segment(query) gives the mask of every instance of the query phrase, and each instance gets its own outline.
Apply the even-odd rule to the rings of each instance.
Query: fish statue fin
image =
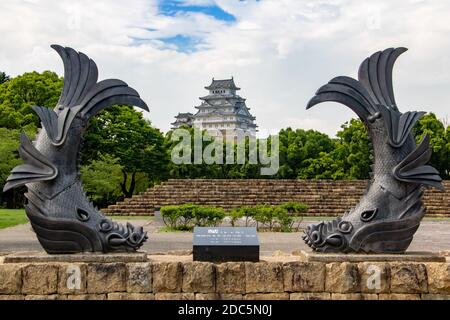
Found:
[[[365,122],[367,122],[370,116],[378,111],[371,98],[368,91],[364,88],[360,82],[350,77],[344,76],[335,77],[326,84],[318,89],[315,95],[308,103],[306,110],[317,104],[324,102],[337,102],[343,104],[351,109]]]
[[[148,107],[136,91],[121,80],[109,79],[98,82],[98,70],[95,62],[86,55],[71,48],[58,45],[51,46],[60,56],[64,65],[64,83],[61,95],[55,109],[50,111],[44,110],[44,107],[34,107],[33,109],[37,112],[44,127],[51,141],[54,146],[62,146],[66,139],[68,131],[76,117],[81,117],[85,123],[93,116],[100,111],[111,106],[118,104],[136,106],[144,110],[149,111]]]
[[[358,75],[358,80],[366,89],[370,95],[374,103],[388,107],[398,111],[394,95],[393,88],[392,73],[395,62],[401,54],[407,51],[407,49],[403,47],[391,48],[376,52],[362,62],[359,68]]]
[[[396,166],[393,169],[394,176],[400,181],[426,185],[434,187],[440,190],[444,190],[442,183],[442,179],[439,175],[439,172],[434,167],[425,164],[430,160],[432,154],[429,143],[430,141],[430,136],[426,134],[419,145],[404,159]]]
[[[3,189],[4,192],[9,190],[26,184],[32,182],[52,180],[58,175],[58,169],[41,153],[34,147],[32,143],[26,135],[27,134],[22,133],[20,138],[21,144],[19,148],[19,154],[24,162],[24,164],[15,167],[11,172]]]

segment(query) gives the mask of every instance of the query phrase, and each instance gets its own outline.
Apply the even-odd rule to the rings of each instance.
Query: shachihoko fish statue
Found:
[[[25,209],[27,215],[42,247],[49,253],[103,252],[120,251],[136,251],[148,238],[142,227],[136,228],[132,224],[121,225],[106,217],[92,205],[84,192],[79,174],[79,155],[84,133],[90,118],[105,108],[115,105],[127,105],[136,106],[148,111],[148,107],[136,91],[120,80],[109,79],[98,82],[98,70],[95,62],[84,54],[67,47],[52,45],[64,62],[64,82],[62,93],[54,110],[40,106],[32,107],[41,120],[42,126],[33,143],[23,132],[20,139],[19,153],[24,163],[13,169],[4,187],[4,191],[24,185],[27,187]]]
[[[442,181],[437,170],[427,164],[431,157],[430,138],[427,133],[417,146],[412,130],[416,122],[423,116],[424,112],[409,111],[404,113],[400,112],[394,98],[392,79],[392,72],[395,60],[408,49],[399,47],[377,52],[364,60],[359,69],[358,80],[344,76],[336,77],[319,89],[307,105],[308,109],[319,103],[330,101],[341,103],[353,110],[365,124],[371,141],[374,162],[371,167],[371,180],[365,193],[355,207],[337,219],[308,226],[303,237],[305,241],[313,250],[321,252],[364,253],[405,253],[425,213],[422,199],[424,187],[432,187],[443,190]]]

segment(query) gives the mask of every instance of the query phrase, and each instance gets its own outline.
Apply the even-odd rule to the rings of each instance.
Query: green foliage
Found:
[[[300,215],[308,211],[308,205],[304,203],[293,201],[288,201],[290,202],[286,202],[280,205],[281,208],[285,210],[290,214],[296,215]]]
[[[305,159],[304,163],[305,167],[300,168],[297,178],[302,179],[325,179],[338,180],[346,178],[346,175],[343,168],[342,161],[337,161],[339,160],[332,157],[336,155],[333,153],[321,152],[318,158]]]
[[[370,163],[370,149],[369,140],[366,129],[360,120],[353,119],[341,126],[342,130],[337,133],[337,138],[333,139],[322,133],[312,130],[306,130],[298,129],[294,131],[290,128],[284,129],[280,131],[280,169],[276,177],[281,178],[318,179],[330,179],[334,180],[343,179],[365,179],[369,177]]]
[[[272,230],[274,225],[276,221],[277,214],[281,212],[279,207],[275,206],[263,205],[258,205],[254,207],[255,212],[253,216],[254,220],[257,222],[257,226],[262,225],[266,227],[270,230]]]
[[[206,227],[207,226],[216,226],[221,223],[225,216],[225,211],[221,208],[202,206],[191,204],[183,204],[185,205],[173,206],[165,206],[160,209],[163,220],[166,226],[174,230],[192,230],[194,226]]]
[[[206,226],[206,227],[219,225],[225,217],[225,211],[221,208],[209,207],[205,207],[199,206],[193,210],[194,216],[194,221],[195,226]]]
[[[10,78],[5,72],[4,72],[0,71],[0,85],[5,82],[11,79]]]
[[[201,131],[196,128],[182,127],[190,134],[190,150],[192,151],[190,155],[190,163],[175,164],[171,160],[168,164],[168,170],[170,178],[188,178],[192,179],[199,178],[222,179],[230,178],[233,179],[240,179],[261,178],[261,164],[249,164],[250,145],[248,139],[246,139],[245,146],[245,160],[243,164],[238,164],[237,159],[238,149],[236,144],[233,145],[234,157],[231,164],[227,164],[227,144],[223,141],[216,140],[220,147],[221,153],[220,160],[222,164],[216,163],[210,164],[206,163],[202,157],[201,163],[195,162],[194,143],[194,136],[202,137],[202,154],[206,147],[212,143],[213,139],[205,130]],[[165,137],[165,145],[169,157],[174,153],[182,155],[180,150],[179,154],[175,147],[180,144],[181,138],[179,140],[173,139],[174,131],[169,131]],[[268,178],[266,175],[264,178]]]
[[[113,158],[109,155],[103,155],[97,160],[93,160],[87,165],[81,166],[81,178],[83,182],[83,186],[91,200],[98,206],[103,207],[120,199],[122,195],[120,184],[122,181],[122,170],[123,168],[119,163],[118,159]]]
[[[330,139],[327,135],[314,130],[304,130],[300,129],[294,130],[287,128],[288,129],[283,129],[279,132],[280,148],[280,168],[275,178],[292,179],[299,177],[306,178],[316,178],[309,175],[312,173],[306,174],[307,168],[310,164],[308,159],[317,159],[321,153],[330,153],[334,148],[335,140]]]
[[[306,204],[292,201],[280,204],[281,205],[267,205],[245,206],[232,209],[229,214],[230,222],[232,226],[236,226],[237,221],[240,219],[244,219],[245,225],[247,227],[251,225],[254,221],[259,231],[262,228],[272,231],[291,232],[297,230],[301,220],[302,214],[307,212],[308,208]],[[297,223],[297,227],[293,226]]]
[[[279,206],[278,206],[274,208],[274,225],[278,224],[279,227],[281,232],[292,232],[293,230],[294,223],[296,222],[293,215],[289,213],[286,209]]]
[[[341,167],[343,172],[341,176],[335,174],[337,178],[352,179],[367,179],[369,178],[371,159],[371,152],[370,141],[365,126],[361,120],[353,119],[341,126],[342,130],[337,133],[338,141],[335,148],[330,154]]]
[[[116,191],[120,190],[120,197],[129,197],[136,192],[143,191],[150,185],[167,177],[167,153],[163,146],[164,138],[162,134],[143,118],[142,114],[136,111],[131,107],[120,107],[116,106],[101,113],[98,118],[92,119],[85,137],[85,142],[81,157],[81,162],[84,168],[83,175],[88,193],[97,205],[105,205],[118,200]],[[57,104],[64,81],[53,72],[46,71],[42,73],[30,72],[10,79],[5,74],[0,72],[0,128],[11,130],[10,135],[5,138],[6,131],[1,132],[2,138],[0,142],[0,183],[3,184],[11,169],[20,162],[17,152],[17,148],[19,144],[19,129],[23,129],[33,136],[39,124],[39,119],[30,106],[37,105],[52,108]],[[15,206],[15,190],[7,195],[2,194],[3,200],[8,202],[8,206]],[[105,171],[114,173],[110,177],[106,177],[102,162],[106,167],[111,159],[116,159],[117,163]],[[117,165],[121,166],[119,182]],[[97,177],[100,185],[94,187]]]
[[[16,166],[23,163],[18,154],[18,151],[20,135],[20,130],[14,129],[9,129],[0,127],[0,190],[2,190],[7,178],[10,175],[10,171]],[[8,207],[16,207],[22,202],[22,193],[18,190],[13,190],[5,194],[1,192],[0,204],[0,208],[5,201]],[[33,138],[36,132],[36,129],[32,123],[23,128],[24,132],[30,137]]]
[[[121,173],[122,177],[119,185],[123,195],[130,198],[134,193],[145,190],[149,184],[159,181],[167,177],[167,164],[168,162],[167,153],[164,147],[164,138],[160,131],[152,126],[148,120],[144,119],[141,113],[128,106],[115,106],[101,112],[98,116],[92,119],[85,135],[85,140],[84,147],[82,151],[82,163],[89,163],[89,161],[100,159],[101,155],[107,155],[117,160],[117,162],[121,167]]]
[[[233,208],[229,213],[228,215],[230,219],[230,222],[233,227],[236,225],[237,220],[241,219],[243,218],[245,222],[245,227],[251,226],[250,225],[252,220],[255,214],[255,211],[253,207],[247,206],[243,206],[241,207]]]
[[[11,169],[20,164],[21,161],[18,155],[19,139],[20,134],[19,130],[12,130],[5,128],[0,128],[0,186],[3,187],[6,182],[6,178],[9,176]]]
[[[172,229],[176,229],[178,227],[179,223],[179,219],[181,219],[179,206],[171,205],[173,206],[165,206],[160,209],[161,215],[163,219],[165,225]]]
[[[33,139],[40,121],[37,116],[31,108],[34,105],[50,107],[54,107],[58,100],[62,86],[62,79],[57,76],[54,72],[46,71],[42,73],[31,72],[12,78],[0,71],[0,183],[0,187],[2,188],[11,169],[21,163],[17,151],[19,144],[20,130],[23,130],[32,139]],[[14,208],[21,207],[23,202],[24,187],[4,193],[0,191],[0,207],[4,202],[8,208]]]
[[[30,124],[39,125],[39,118],[31,108],[34,105],[49,107],[53,108],[57,104],[62,87],[62,79],[58,77],[56,73],[48,71],[42,73],[34,72],[27,73],[8,80],[0,84],[0,127],[15,129],[23,127]]]
[[[440,173],[441,177],[444,179],[450,179],[450,126],[443,123],[443,121],[438,120],[434,113],[428,113],[419,120],[414,128],[417,143],[419,143],[427,133],[430,137],[430,142],[433,153],[430,162]]]

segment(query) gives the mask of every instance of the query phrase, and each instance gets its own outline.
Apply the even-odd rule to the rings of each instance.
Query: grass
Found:
[[[107,216],[113,220],[143,220],[150,221],[154,219],[154,216]]]
[[[15,225],[24,224],[28,222],[28,218],[26,216],[24,209],[0,209],[0,229],[15,226]]]
[[[159,228],[158,232],[163,233],[169,233],[173,232],[182,233],[188,233],[194,231],[192,230],[181,230],[173,228],[166,226]]]
[[[338,217],[332,216],[304,216],[303,219],[303,221],[314,221],[321,220],[326,221],[335,219]]]
[[[14,226],[21,224],[24,224],[28,222],[28,218],[26,216],[24,209],[0,209],[0,229],[2,229]],[[151,220],[155,218],[152,216],[110,216],[111,219],[116,220]]]
[[[426,215],[423,219],[423,220],[428,221],[450,221],[450,218],[448,217],[426,217]]]

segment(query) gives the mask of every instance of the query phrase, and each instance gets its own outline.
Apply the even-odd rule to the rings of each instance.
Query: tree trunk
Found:
[[[130,198],[133,195],[136,183],[136,172],[134,172],[132,173],[130,185],[128,189],[127,190],[128,173],[123,170],[122,172],[123,174],[123,181],[121,184],[121,188],[123,193],[126,198]]]

